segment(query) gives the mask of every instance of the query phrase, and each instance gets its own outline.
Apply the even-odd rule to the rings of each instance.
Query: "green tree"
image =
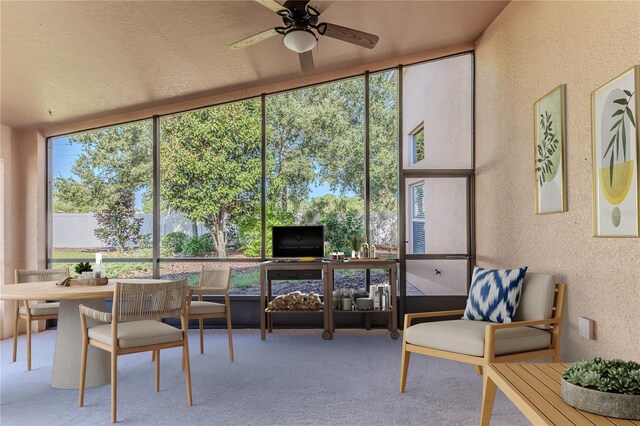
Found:
[[[152,170],[152,130],[150,121],[143,121],[81,133],[69,136],[67,144],[81,144],[81,152],[72,165],[70,177],[55,177],[53,198],[55,211],[72,212],[96,212],[98,224],[96,236],[108,244],[124,248],[123,236],[128,235],[134,244],[138,239],[140,226],[132,226],[135,209],[133,201],[136,194],[149,192]],[[129,219],[122,221],[114,221],[110,210]]]
[[[350,79],[301,89],[270,96],[267,101],[268,160],[272,165],[268,183],[268,197],[286,211],[297,213],[303,201],[307,201],[312,184],[320,185],[327,184],[334,190],[342,194],[352,192],[362,196],[364,188],[364,84],[362,79]]]
[[[120,193],[118,202],[113,205],[109,208],[96,213],[96,218],[99,226],[95,230],[95,235],[102,241],[111,246],[116,247],[122,251],[127,250],[127,244],[131,243],[135,244],[139,242],[143,218],[135,218],[133,206],[134,202],[132,194],[125,192]]]
[[[108,207],[118,200],[123,192],[134,194],[139,191],[149,191],[152,174],[152,129],[150,121],[143,121],[123,125],[100,129],[69,136],[68,144],[81,144],[81,152],[73,164],[70,177],[56,177],[54,183],[54,200],[59,211],[76,212],[96,212]]]
[[[370,186],[371,209],[380,213],[397,212],[398,172],[398,101],[397,70],[371,74],[370,89]]]
[[[320,223],[324,215],[328,212],[336,212],[342,214],[363,215],[363,201],[358,197],[337,196],[333,194],[327,194],[320,197],[316,197],[302,203],[298,216],[301,223],[310,224]]]
[[[325,227],[325,240],[329,242],[331,251],[341,251],[349,254],[352,248],[351,243],[351,239],[355,237],[361,240],[364,234],[364,225],[362,217],[351,212],[345,213],[329,212],[322,217],[321,222]]]
[[[225,229],[226,222],[236,222],[255,213],[259,208],[261,168],[261,116],[259,99],[252,99],[199,110],[169,117],[162,120],[161,179],[161,196],[170,208],[181,213],[194,222],[203,222],[210,232],[218,257],[226,257],[227,236]]]

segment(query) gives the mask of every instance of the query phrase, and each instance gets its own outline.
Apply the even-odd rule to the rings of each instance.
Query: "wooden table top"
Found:
[[[489,376],[505,394],[522,412],[533,424],[562,425],[571,425],[640,426],[640,421],[634,421],[602,416],[582,411],[566,404],[561,396],[560,381],[562,371],[571,364],[555,363],[501,363],[489,365]]]
[[[109,281],[108,285],[96,286],[75,286],[65,287],[55,285],[56,281],[36,282],[17,284],[10,284],[0,285],[0,300],[76,300],[81,299],[104,298],[112,297],[115,289],[115,282],[140,283],[149,283],[168,282],[172,280],[152,279],[115,279]]]

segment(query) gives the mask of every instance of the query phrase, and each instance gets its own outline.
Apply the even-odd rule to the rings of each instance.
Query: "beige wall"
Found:
[[[640,239],[592,238],[592,190],[590,122],[590,92],[623,71],[640,62],[640,2],[511,2],[476,44],[476,148],[477,250],[479,265],[511,266],[528,265],[531,271],[546,271],[556,274],[568,287],[562,355],[569,360],[595,355],[640,360],[640,321],[637,316],[640,305]],[[532,103],[560,83],[566,82],[568,213],[548,215],[534,215],[534,196]],[[577,333],[577,316],[591,317],[597,324],[597,341],[581,339]]]
[[[0,200],[0,227],[0,283],[14,283],[14,269],[37,268],[45,266],[45,243],[46,239],[45,224],[46,219],[45,142],[43,137],[36,131],[19,132],[6,126],[1,126],[0,141],[0,192],[2,196]],[[0,329],[0,339],[12,334],[13,321],[5,320],[14,316],[13,303],[1,302],[0,315],[3,319]]]
[[[403,164],[406,169],[463,169],[472,167],[471,133],[472,123],[472,54],[458,56],[407,67],[403,71],[403,130],[402,134],[403,152]],[[412,162],[412,134],[422,122],[424,126],[425,146],[425,159],[414,164]]]

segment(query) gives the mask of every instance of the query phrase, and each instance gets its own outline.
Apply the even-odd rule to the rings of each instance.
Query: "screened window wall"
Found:
[[[259,295],[259,262],[271,256],[271,228],[275,225],[325,225],[326,250],[350,253],[354,245],[364,243],[371,228],[370,242],[379,245],[379,254],[397,258],[397,136],[398,132],[397,89],[397,70],[392,70],[264,96],[161,117],[156,119],[158,142],[154,145],[154,119],[125,124],[49,139],[52,211],[49,265],[73,267],[79,260],[95,262],[96,253],[103,257],[108,276],[116,278],[186,278],[196,286],[203,263],[232,267],[231,293],[237,295]],[[346,272],[336,277],[336,286],[362,286],[364,271]],[[366,77],[371,88],[370,149],[367,150]],[[154,196],[154,152],[158,160],[157,196]],[[308,283],[307,290],[322,293],[322,282]],[[158,208],[156,241],[154,237],[154,202]],[[302,284],[283,282],[275,292]],[[262,113],[265,102],[264,151]],[[372,183],[367,184],[366,167]]]
[[[203,264],[233,267],[231,293],[237,295],[259,295],[259,263],[271,256],[271,227],[278,225],[325,225],[325,252],[341,251],[348,255],[366,241],[376,246],[378,257],[426,256],[432,253],[468,253],[469,241],[460,224],[466,223],[465,190],[469,183],[454,177],[444,181],[427,176],[411,176],[408,181],[405,173],[437,168],[472,168],[470,109],[466,110],[469,95],[453,76],[472,70],[462,67],[469,59],[461,57],[403,68],[393,69],[249,99],[77,133],[49,138],[49,223],[48,264],[72,267],[80,261],[95,262],[96,255],[102,256],[109,278],[186,278],[195,286]],[[336,287],[357,287],[388,279],[382,271],[345,271],[336,278]],[[405,219],[413,245],[399,246],[402,212],[400,188],[414,205]],[[432,268],[433,259],[411,258],[406,264],[407,279]],[[411,285],[420,294],[433,294],[414,279]],[[302,287],[321,294],[320,281]],[[437,221],[447,217],[449,229]],[[399,93],[400,78],[404,78],[404,91]],[[399,114],[403,96],[403,127]],[[281,291],[296,284],[284,282]]]
[[[119,277],[139,275],[149,275],[153,243],[153,187],[152,182],[153,154],[153,128],[151,119],[52,138],[49,141],[49,193],[50,215],[49,260],[57,266],[70,266],[72,271],[78,261],[95,261],[96,253],[106,259],[123,259],[119,263],[111,265],[110,276]]]

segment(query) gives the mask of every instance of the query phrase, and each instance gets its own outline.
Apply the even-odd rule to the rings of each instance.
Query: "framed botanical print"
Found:
[[[594,237],[638,237],[640,225],[638,212],[639,207],[638,176],[639,178],[638,150],[640,135],[637,124],[637,114],[640,107],[637,91],[640,84],[640,66],[636,65],[594,91],[591,96],[592,116],[593,207]]]
[[[566,137],[565,122],[565,85],[561,84],[534,103],[534,148],[535,192],[536,214],[545,214],[566,212],[565,141]]]

